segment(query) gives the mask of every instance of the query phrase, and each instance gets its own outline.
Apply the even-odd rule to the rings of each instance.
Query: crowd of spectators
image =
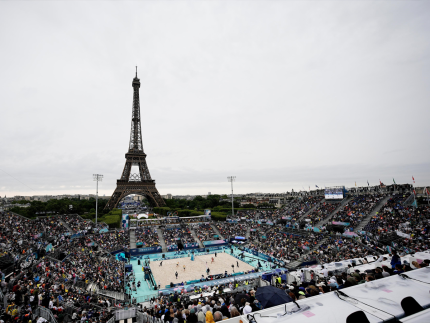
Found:
[[[327,236],[325,234],[317,233],[309,233],[305,235],[293,234],[281,231],[283,229],[275,228],[270,233],[270,238],[262,239],[261,237],[257,240],[255,240],[250,244],[250,248],[262,253],[270,255],[280,260],[287,262],[295,260],[308,253],[321,241]]]
[[[262,235],[262,225],[257,223],[249,223],[248,225],[250,229],[250,239],[253,240],[257,238]]]
[[[167,228],[163,230],[163,234],[165,242],[167,246],[175,244],[177,244],[177,239],[180,239],[183,244],[188,243],[194,243],[195,241],[188,226],[180,226],[182,227]]]
[[[200,241],[209,241],[214,240],[214,235],[216,235],[215,231],[213,229],[210,224],[206,223],[202,223],[198,225],[194,225],[193,228],[197,236]]]
[[[393,232],[398,232],[403,238],[394,243],[393,247],[409,252],[424,251],[430,247],[429,237],[430,227],[430,207],[427,205],[420,205],[417,207],[409,206],[405,206],[404,203],[408,196],[398,195],[392,197],[374,217],[370,221],[363,229],[372,239],[376,244],[382,235]]]
[[[158,235],[155,227],[151,227],[151,226],[146,227],[138,226],[135,231],[136,243],[141,242],[143,243],[144,247],[154,247],[159,245],[160,244]]]
[[[90,282],[97,284],[98,288],[111,291],[116,291],[120,292],[124,289],[123,285],[124,281],[124,263],[115,259],[116,258],[111,256],[107,257],[99,256],[92,252],[91,248],[83,248],[84,251],[76,249],[68,255],[68,257],[59,265],[52,267],[53,270],[62,275],[63,278],[76,282],[79,278],[87,284]]]
[[[226,239],[231,237],[233,238],[236,236],[246,237],[247,229],[248,228],[247,224],[243,223],[232,223],[222,222],[218,222],[214,224],[222,236]]]
[[[316,206],[314,210],[313,210],[308,214],[306,218],[311,220],[310,224],[314,226],[319,222],[331,215],[336,209],[340,204],[338,203],[333,202],[329,202],[325,201],[327,202],[323,202]]]
[[[370,255],[376,256],[376,252],[371,251],[358,242],[350,239],[329,237],[319,246],[318,250],[313,250],[312,253],[316,256],[320,263],[329,263],[331,262],[349,259],[360,258]]]
[[[91,221],[85,221],[79,216],[75,214],[71,214],[73,215],[65,215],[61,216],[61,218],[69,227],[74,233],[82,233],[86,234],[86,233],[91,231],[91,229],[96,227],[95,225],[96,224]],[[103,228],[107,226],[104,224],[100,224],[99,222],[98,227]]]
[[[124,230],[120,230],[118,231],[101,233],[101,234],[92,236],[92,240],[101,248],[107,251],[113,251],[121,249],[128,249],[130,240],[129,232]]]
[[[123,292],[124,278],[124,264],[104,252],[129,247],[129,234],[125,231],[110,232],[72,239],[58,217],[52,217],[29,220],[13,214],[5,213],[0,216],[0,244],[2,255],[13,256],[16,264],[20,258],[25,258],[26,266],[16,266],[10,276],[2,280],[1,287],[8,300],[21,307],[19,312],[9,311],[5,314],[16,317],[31,312],[37,305],[43,305],[51,309],[61,322],[67,307],[77,308],[73,321],[105,322],[108,317],[102,309],[111,305],[108,300],[89,294],[84,288],[93,283],[100,289]],[[285,232],[285,224],[279,224],[281,216],[289,216],[293,222],[320,202],[316,209],[308,215],[314,223],[330,215],[339,204],[321,203],[321,197],[306,197],[290,201],[282,210],[248,211],[243,215],[248,219],[272,221],[276,224],[272,226],[255,222],[227,223],[214,223],[224,238],[235,236],[246,236],[247,229],[258,229],[257,235],[252,231],[248,247],[286,262],[301,258],[313,257],[321,264],[376,255],[378,237],[382,234],[397,231],[408,237],[398,241],[391,247],[409,252],[429,250],[430,207],[426,205],[415,207],[403,205],[408,196],[398,195],[392,197],[370,221],[363,230],[369,233],[372,239],[360,241],[317,232],[297,233]],[[252,298],[255,291],[250,291],[244,303],[222,293],[227,286],[216,286],[215,291],[219,295],[194,302],[177,295],[162,297],[155,300],[157,307],[146,310],[148,314],[173,323],[217,321],[258,310],[260,305]],[[375,274],[362,274],[351,271],[336,276],[323,272],[323,278],[318,283],[313,273],[310,281],[291,285],[279,284],[293,299],[310,297],[412,269],[408,264],[397,264],[392,268],[384,268],[382,272],[375,270]],[[352,198],[332,220],[351,223],[349,230],[356,228],[363,218],[369,215],[383,196],[379,195],[360,195]],[[179,237],[183,243],[194,242],[190,226],[184,226],[164,231],[164,238],[167,245],[174,244]],[[146,247],[159,245],[157,230],[153,227],[137,227],[136,232],[136,242],[144,242]],[[48,243],[61,250],[66,258],[62,261],[49,257],[39,258],[33,252],[45,248]],[[213,240],[216,233],[208,222],[192,226],[201,241]],[[85,222],[73,216],[61,217],[75,233],[89,230]],[[428,266],[427,261],[413,266]],[[93,243],[99,246],[99,252],[92,247]],[[263,239],[263,230],[267,239]]]
[[[234,220],[239,220],[243,218],[248,219],[253,219],[256,217],[257,211],[251,210],[240,210],[236,212],[236,217],[229,217]]]
[[[413,208],[405,207],[403,204],[406,199],[406,196],[400,195],[396,195],[391,197],[387,202],[362,230],[369,232],[375,235],[378,234],[385,233],[393,231],[400,226],[400,224],[407,222],[412,209]]]
[[[207,296],[192,300],[183,296],[177,292],[168,296],[162,296],[150,302],[154,304],[149,308],[144,307],[144,313],[150,317],[150,321],[154,318],[158,319],[164,322],[177,323],[211,323],[220,321],[257,311],[262,309],[261,305],[255,297],[256,289],[250,289],[243,292],[224,294],[223,291],[234,287],[221,285],[214,288],[208,293],[213,296]]]
[[[58,246],[64,238],[64,234],[67,230],[58,219],[54,217],[46,218],[40,218],[35,220],[31,220],[11,213],[3,213],[0,217],[0,254],[9,256],[16,260],[27,254],[35,251],[44,249],[49,243],[54,247]]]
[[[20,262],[15,262],[12,272],[6,276],[2,276],[1,289],[9,305],[4,314],[5,322],[13,321],[26,322],[37,306],[43,306],[51,310],[58,322],[62,322],[69,312],[68,319],[74,322],[84,320],[103,323],[107,321],[112,315],[108,313],[107,308],[111,306],[110,301],[87,292],[86,288],[90,282],[94,282],[101,288],[121,291],[124,269],[123,263],[116,261],[114,257],[102,257],[103,251],[96,252],[90,246],[92,242],[90,236],[72,239],[68,236],[62,236],[61,247],[63,261],[51,257],[45,257],[41,254],[36,253],[32,244]],[[0,216],[2,220],[22,222],[26,223],[28,220],[12,214],[4,213]],[[52,225],[57,224],[45,220],[41,223]]]
[[[347,228],[347,230],[352,231],[356,228],[359,223],[371,213],[377,204],[383,197],[383,195],[362,195],[354,197],[335,215],[333,216],[332,221],[345,222],[350,224]]]
[[[289,203],[283,208],[282,213],[285,216],[289,216],[298,218],[305,214],[307,212],[312,208],[319,203],[320,203],[323,198],[324,197],[318,196],[303,196],[303,197],[289,201]]]

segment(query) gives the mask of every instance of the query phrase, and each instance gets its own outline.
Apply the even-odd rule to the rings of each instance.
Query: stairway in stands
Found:
[[[64,220],[63,222],[63,220],[59,215],[57,218],[68,231],[72,234],[74,234],[74,232]]]
[[[216,227],[215,225],[211,224],[211,226],[212,228],[219,237],[219,239],[224,239],[224,238]]]
[[[298,259],[286,265],[286,268],[290,270],[292,270],[296,268],[302,264],[305,260],[304,260],[303,256]],[[308,252],[305,254],[308,254],[315,250],[316,250],[329,238],[324,238]]]
[[[94,292],[92,293],[96,293],[100,290],[99,289],[96,283],[91,282],[87,287],[86,290],[89,291]]]
[[[310,209],[305,213],[298,218],[297,221],[300,221],[301,219],[305,219],[310,212],[311,212],[316,208],[322,203],[324,202],[324,199],[323,199],[313,207]]]
[[[162,252],[167,252],[167,247],[165,243],[163,233],[162,235],[162,230],[158,225],[156,229],[158,235],[160,244],[162,248]]]
[[[352,198],[353,197],[349,197],[345,199],[344,198],[340,204],[335,210],[335,211],[328,216],[327,217],[316,224],[315,223],[315,227],[317,226],[321,226],[325,224],[330,221],[331,221],[331,218],[339,212]]]
[[[377,212],[379,212],[382,208],[388,201],[390,198],[390,196],[388,196],[379,201],[379,202],[370,214],[364,219],[361,222],[354,230],[355,232],[360,231],[370,222],[371,218],[375,216]]]
[[[130,248],[132,249],[136,248],[136,242],[135,229],[132,229],[128,232],[130,232]]]
[[[247,226],[247,229],[245,238],[248,240],[250,237],[250,228],[251,227]]]
[[[197,235],[194,230],[195,229],[190,228],[190,231],[192,235],[193,236],[195,241],[198,243],[200,248],[203,248],[204,247],[201,241],[199,240],[201,239],[198,239]]]

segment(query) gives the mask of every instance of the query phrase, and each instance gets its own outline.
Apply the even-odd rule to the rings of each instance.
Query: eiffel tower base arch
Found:
[[[145,196],[152,207],[158,207],[166,205],[163,200],[155,186],[155,180],[141,181],[136,181],[132,182],[117,180],[117,186],[114,192],[105,207],[105,208],[110,210],[117,207],[118,203],[125,197],[132,194],[136,194],[140,195]]]

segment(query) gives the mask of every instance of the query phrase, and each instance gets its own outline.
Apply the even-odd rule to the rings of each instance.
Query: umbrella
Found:
[[[249,295],[242,293],[243,294],[239,294],[235,296],[235,303],[239,305],[237,306],[240,306],[242,298],[244,298],[247,303],[248,301],[249,303],[250,299]]]
[[[290,296],[285,293],[286,292],[278,288],[271,286],[266,286],[258,288],[255,298],[260,302],[263,307],[264,308],[268,308],[279,305],[291,302],[293,301]]]

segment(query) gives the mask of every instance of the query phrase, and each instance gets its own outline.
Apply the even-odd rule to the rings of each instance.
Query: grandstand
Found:
[[[235,295],[240,292],[254,290],[269,283],[288,292],[293,298],[306,300],[320,294],[328,296],[341,289],[347,293],[364,280],[395,279],[396,275],[411,272],[430,264],[429,244],[429,229],[430,209],[428,205],[416,205],[410,201],[415,199],[407,188],[402,188],[402,192],[365,190],[346,193],[343,200],[334,203],[326,200],[323,195],[312,194],[293,197],[282,209],[270,210],[243,211],[224,222],[214,222],[207,217],[183,219],[176,217],[134,221],[140,226],[132,226],[130,230],[111,230],[103,223],[97,226],[75,215],[51,216],[30,220],[13,213],[2,213],[0,219],[1,249],[0,266],[6,283],[12,283],[9,293],[0,295],[7,302],[14,300],[21,314],[26,312],[25,301],[16,298],[17,294],[13,288],[20,280],[23,293],[30,288],[29,281],[44,282],[42,289],[48,296],[46,303],[33,303],[33,312],[47,316],[51,315],[74,321],[80,320],[88,314],[83,304],[89,304],[91,311],[106,320],[111,317],[112,304],[122,307],[134,302],[149,305],[148,300],[153,299],[162,307],[167,305],[172,293],[176,292],[182,305],[205,292],[210,301],[213,295]],[[49,298],[61,295],[58,305],[49,309]],[[145,314],[159,319],[158,315],[148,309]],[[244,307],[235,302],[240,315]],[[163,247],[176,245],[173,252]],[[252,304],[251,309],[254,313],[260,309]],[[300,294],[299,285],[305,289],[304,295]],[[81,316],[72,318],[75,311]],[[274,280],[277,276],[281,279],[280,283]],[[316,290],[311,290],[308,286],[315,286]]]

